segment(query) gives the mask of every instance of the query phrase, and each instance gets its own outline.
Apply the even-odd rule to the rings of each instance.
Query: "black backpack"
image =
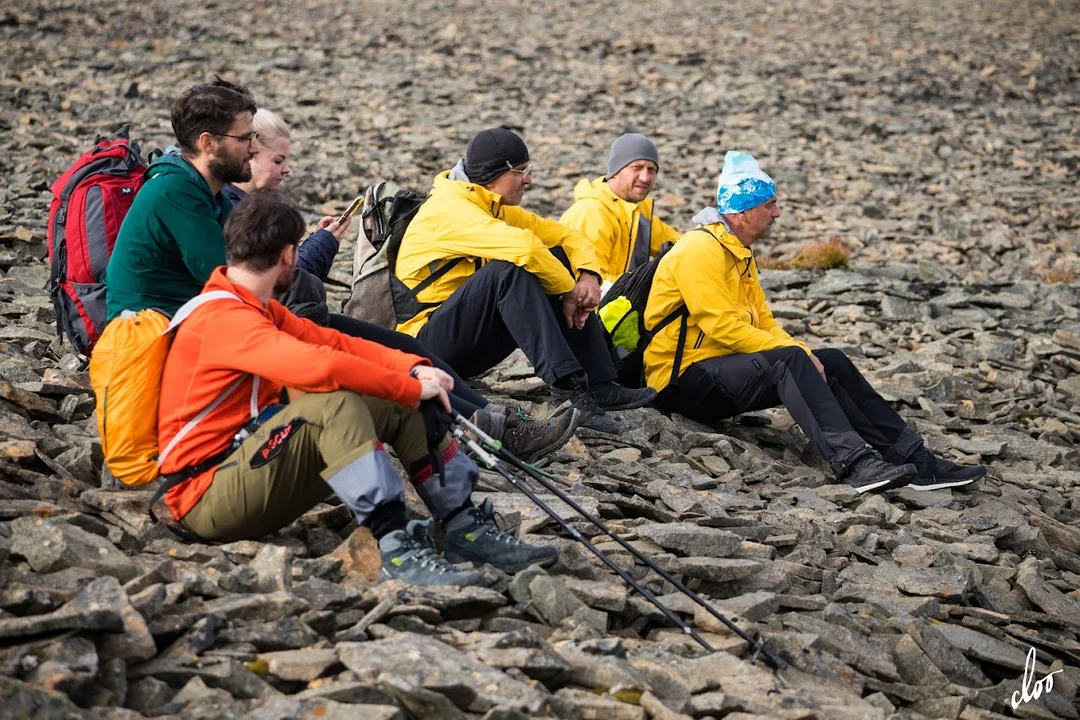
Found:
[[[358,235],[354,260],[354,277],[351,295],[344,304],[342,310],[345,315],[372,323],[388,329],[395,329],[398,324],[408,321],[420,312],[437,304],[419,302],[416,297],[460,262],[462,258],[453,259],[443,265],[413,288],[409,288],[395,276],[394,271],[402,240],[410,223],[426,199],[425,195],[402,189],[393,182],[381,181],[366,190],[361,216],[361,231]]]
[[[643,357],[646,348],[653,338],[672,322],[681,320],[680,330],[672,376],[669,385],[676,386],[686,338],[689,312],[684,304],[667,315],[650,330],[645,330],[644,319],[647,302],[655,274],[660,261],[672,247],[672,243],[665,243],[655,258],[620,277],[602,298],[598,312],[614,346],[614,357],[619,383],[629,387],[643,387],[645,383]]]

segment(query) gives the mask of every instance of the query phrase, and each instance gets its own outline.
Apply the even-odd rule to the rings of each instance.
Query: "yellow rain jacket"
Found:
[[[752,353],[797,345],[810,354],[810,347],[794,339],[777,324],[769,308],[759,281],[757,269],[751,250],[745,246],[719,222],[688,232],[659,262],[646,306],[644,326],[650,330],[670,313],[685,305],[689,310],[686,338],[679,374],[695,362],[736,353]],[[654,338],[644,352],[647,384],[658,392],[667,386],[671,379],[681,322],[673,321]]]
[[[418,295],[419,303],[442,303],[474,274],[479,266],[490,260],[500,260],[512,263],[536,275],[546,294],[557,295],[573,290],[579,273],[586,270],[600,275],[600,267],[591,243],[583,234],[516,206],[503,206],[501,196],[477,184],[450,179],[448,170],[435,177],[431,193],[409,225],[402,241],[394,273],[408,288],[414,288],[435,269],[455,258],[466,258]],[[397,330],[416,336],[436,308],[432,307],[422,311],[410,320],[399,325]],[[558,246],[563,247],[575,272],[573,276],[548,250]]]
[[[639,203],[632,203],[619,198],[610,188],[604,175],[592,181],[585,179],[579,181],[574,190],[575,202],[566,210],[559,222],[584,233],[593,242],[605,282],[611,282],[630,270],[635,248],[638,242],[643,218],[646,226],[650,229],[646,261],[658,254],[660,246],[666,242],[674,242],[679,239],[681,233],[653,215],[653,198],[647,198]],[[646,248],[641,247],[638,254],[643,256]]]

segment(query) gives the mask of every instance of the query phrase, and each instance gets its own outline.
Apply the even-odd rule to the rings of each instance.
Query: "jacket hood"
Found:
[[[464,160],[462,159],[451,170],[440,173],[434,179],[432,192],[459,195],[482,208],[493,216],[497,217],[501,208],[502,196],[484,187],[469,180],[464,170]]]
[[[574,189],[574,197],[575,201],[586,199],[594,199],[602,201],[609,200],[616,197],[607,184],[607,180],[606,176],[601,176],[591,180],[585,178],[581,179],[576,185]]]
[[[204,185],[206,180],[203,180],[201,175],[190,162],[177,153],[166,153],[152,163],[150,171],[151,176],[174,174],[182,174],[198,178]]]
[[[184,158],[180,154],[166,153],[152,163],[148,171],[148,178],[174,176],[187,179],[199,186],[206,194],[211,203],[217,205],[227,205],[226,212],[232,205],[227,196],[219,192],[217,197],[210,191],[210,187],[194,165]],[[219,196],[222,202],[217,201]]]
[[[720,241],[732,251],[737,257],[744,258],[751,256],[751,251],[742,244],[732,232],[726,221],[716,208],[711,206],[705,208],[692,218],[692,222],[701,226],[720,225],[724,232],[719,234]]]
[[[448,177],[450,180],[463,182],[472,183],[471,179],[467,175],[465,169],[465,161],[462,157],[449,172]]]
[[[730,229],[720,213],[715,207],[709,206],[702,210],[692,218],[692,222],[701,225],[709,225],[718,223],[722,223],[730,233]]]

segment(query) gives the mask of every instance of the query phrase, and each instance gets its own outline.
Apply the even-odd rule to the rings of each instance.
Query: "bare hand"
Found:
[[[325,216],[318,222],[318,229],[325,229],[332,233],[336,239],[341,242],[351,224],[352,217],[346,218],[345,221],[339,224],[336,218],[329,216]]]
[[[562,307],[563,315],[567,328],[572,329],[576,327],[577,317],[579,313],[577,300],[573,291],[562,294]]]
[[[814,365],[822,379],[827,383],[828,381],[826,375],[825,370],[822,364],[816,355],[811,354],[810,357]]]
[[[448,414],[452,413],[451,407],[447,392],[440,381],[435,379],[426,379],[421,381],[421,391],[420,400],[422,401],[437,398],[442,407]],[[419,402],[414,406],[419,408]]]
[[[579,306],[583,309],[592,310],[596,308],[601,298],[600,282],[595,275],[589,272],[583,272],[576,283],[574,291],[577,296]]]
[[[567,327],[571,329],[582,329],[589,316],[598,305],[600,298],[600,285],[595,275],[588,273],[582,273],[574,288],[562,296],[563,312]]]
[[[412,368],[411,372],[416,378],[422,382],[428,380],[436,382],[448,393],[452,391],[454,387],[454,378],[447,373],[437,368],[425,365],[417,365]]]

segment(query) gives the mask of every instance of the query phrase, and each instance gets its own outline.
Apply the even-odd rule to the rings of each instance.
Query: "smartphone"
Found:
[[[357,212],[363,203],[364,199],[363,193],[362,195],[356,197],[349,207],[345,210],[343,214],[337,218],[337,223],[340,224]]]

